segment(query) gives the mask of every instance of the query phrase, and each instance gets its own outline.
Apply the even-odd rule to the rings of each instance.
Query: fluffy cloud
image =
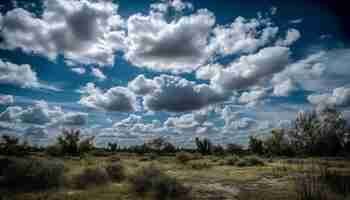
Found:
[[[177,117],[170,117],[164,122],[164,126],[169,129],[173,129],[174,130],[180,134],[190,134],[207,135],[211,133],[218,133],[219,131],[215,124],[211,122],[208,121],[208,114],[205,109],[200,111],[192,112],[193,113],[181,115]]]
[[[5,121],[9,122],[13,120],[14,118],[15,120],[16,115],[23,110],[22,109],[22,108],[18,106],[12,106],[7,108],[1,113],[0,114],[0,121]]]
[[[191,3],[182,1],[183,0],[163,0],[163,2],[159,3],[151,4],[151,8],[155,11],[162,12],[167,12],[169,8],[172,8],[176,11],[180,12],[187,9],[193,9],[193,5]]]
[[[224,67],[220,64],[214,63],[216,64],[210,64],[200,67],[196,72],[196,78],[198,79],[207,80],[211,80],[216,74],[220,73],[220,72]]]
[[[112,64],[114,60],[114,52],[124,48],[124,41],[125,33],[121,28],[124,22],[116,12],[118,6],[110,2],[100,1],[95,2],[85,1],[51,0],[45,3],[44,9],[42,17],[36,17],[31,13],[21,8],[17,8],[6,13],[2,18],[3,23],[1,35],[4,40],[4,44],[1,48],[12,49],[19,48],[28,53],[32,52],[44,55],[52,59],[56,58],[58,54],[63,54],[66,59],[81,63],[95,63],[103,65]]]
[[[273,93],[276,96],[289,96],[289,95],[297,90],[297,86],[295,82],[293,80],[289,79],[288,79],[284,81],[275,85],[274,84]]]
[[[277,45],[284,46],[289,46],[296,42],[301,36],[300,32],[298,30],[291,28],[290,30],[289,28],[286,34],[286,36],[284,40],[279,40],[275,43],[277,43]]]
[[[30,127],[25,130],[25,137],[36,138],[40,139],[43,138],[47,138],[48,136],[48,132],[45,128],[36,126],[32,126],[34,127]]]
[[[83,126],[87,124],[88,118],[88,114],[84,113],[76,112],[78,113],[68,113],[64,115],[59,119],[58,118],[58,123],[65,125],[79,126]]]
[[[81,68],[77,67],[75,68],[71,68],[72,71],[76,73],[82,75],[83,73],[84,75],[86,71],[85,68],[79,67]]]
[[[335,49],[337,50],[322,51],[314,53],[310,55],[305,58],[298,61],[287,66],[284,71],[275,75],[272,81],[276,83],[281,83],[286,80],[291,79],[295,81],[302,89],[318,92],[327,92],[332,89],[346,85],[348,83],[350,72],[348,66],[349,61],[350,62],[350,49]]]
[[[88,115],[84,113],[68,112],[63,111],[61,107],[55,106],[49,106],[47,102],[43,101],[37,101],[31,106],[25,108],[17,106],[12,106],[7,108],[4,112],[0,113],[0,121],[14,122],[18,122],[30,124],[47,125],[67,125],[82,126],[86,124],[87,118]]]
[[[112,128],[106,128],[102,130],[100,135],[99,133],[99,137],[117,137],[119,141],[119,139],[136,139],[142,137],[142,139],[146,139],[155,135],[159,136],[163,134],[171,134],[165,130],[161,125],[161,123],[157,120],[153,120],[150,122],[145,122],[142,118],[141,116],[132,114],[126,118],[119,121],[113,124]]]
[[[187,72],[192,71],[207,60],[209,56],[209,51],[207,41],[212,28],[215,23],[215,17],[209,10],[198,10],[197,12],[188,16],[184,16],[177,20],[172,21],[168,23],[163,16],[158,13],[151,13],[147,16],[137,14],[130,16],[127,22],[128,35],[127,42],[128,49],[125,55],[126,59],[136,66],[149,68],[160,71]]]
[[[82,97],[79,102],[81,104],[88,107],[102,110],[109,111],[128,112],[137,110],[136,101],[136,96],[128,88],[122,87],[114,87],[109,89],[105,92],[101,91],[100,89],[95,87],[94,83],[88,83],[86,87],[83,90],[84,95]]]
[[[239,99],[238,98],[239,103],[253,105],[257,104],[257,103],[268,95],[267,90],[265,89],[261,89],[259,90],[254,90],[247,92],[243,92]]]
[[[14,97],[11,95],[0,95],[0,106],[3,105],[9,105],[14,103]]]
[[[145,78],[146,77],[142,74],[138,76],[133,80],[129,82],[128,87],[129,88],[136,94],[140,95],[144,95],[152,92],[157,88],[157,84],[154,80]]]
[[[216,49],[219,53],[223,55],[227,55],[239,53],[251,53],[256,51],[259,47],[263,46],[269,42],[275,37],[278,32],[278,27],[271,27],[268,21],[260,19],[261,20],[255,19],[248,20],[242,17],[237,17],[231,25],[227,26],[218,26],[213,30],[214,36],[211,40],[211,48]],[[259,31],[259,29],[263,29]]]
[[[154,111],[164,111],[179,112],[195,110],[202,108],[209,105],[226,99],[227,95],[224,93],[217,90],[206,84],[195,84],[195,83],[179,77],[166,75],[162,75],[153,79],[145,79],[142,76],[143,82],[150,83],[143,86],[147,87],[134,86],[134,90],[138,91],[144,94],[143,100],[143,104],[146,109]],[[133,84],[138,81],[132,81]]]
[[[0,58],[0,84],[6,84],[13,85],[21,87],[38,87],[42,86],[40,85],[37,77],[36,72],[32,71],[31,67],[28,65],[19,65],[8,62],[2,61]]]
[[[294,24],[298,24],[303,22],[303,19],[302,18],[298,18],[300,19],[291,20],[288,22]]]
[[[218,73],[210,79],[211,83],[217,86],[226,90],[245,89],[252,86],[256,85],[262,82],[276,73],[280,72],[285,68],[289,61],[289,56],[290,52],[288,47],[282,47],[276,46],[278,47],[268,47],[261,49],[258,53],[240,57],[239,60],[232,63],[229,66],[218,71]]]
[[[329,93],[322,94],[316,95],[312,95],[308,96],[308,99],[311,104],[319,106],[329,106],[334,107],[332,106],[341,107],[346,107],[350,106],[350,88],[340,87],[339,88],[335,88],[331,94]]]
[[[91,70],[91,74],[95,77],[102,81],[103,79],[104,81],[107,77],[106,76],[100,69],[96,68],[93,67]]]

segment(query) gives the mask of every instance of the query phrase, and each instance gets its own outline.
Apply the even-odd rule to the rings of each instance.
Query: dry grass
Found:
[[[276,199],[295,200],[297,192],[294,182],[296,175],[305,173],[312,168],[312,163],[326,163],[329,170],[338,172],[342,175],[350,175],[350,161],[338,160],[305,159],[301,160],[299,159],[287,160],[275,159],[271,162],[267,162],[262,166],[238,167],[234,165],[229,165],[225,162],[231,158],[223,158],[212,156],[201,156],[190,161],[185,165],[179,162],[175,156],[160,156],[153,160],[150,159],[140,162],[141,156],[130,154],[119,154],[106,157],[99,157],[89,156],[81,159],[75,158],[63,158],[66,179],[69,184],[57,191],[27,192],[17,192],[14,194],[3,193],[6,192],[0,188],[0,193],[4,195],[10,195],[9,199],[21,199],[36,200],[40,199],[55,200],[70,200],[68,199],[81,200],[97,199],[101,200],[122,199],[138,200],[136,199],[155,199],[157,195],[153,192],[145,197],[141,197],[133,192],[133,188],[128,179],[137,175],[140,171],[148,166],[152,165],[156,166],[163,175],[170,178],[163,181],[168,185],[174,182],[169,180],[175,180],[187,187],[192,187],[192,199],[238,199],[245,200]],[[93,187],[88,186],[87,189],[83,189],[72,187],[72,180],[75,175],[83,173],[86,168],[108,168],[114,162],[121,164],[124,168],[124,175],[126,179],[108,181],[102,184],[93,184]],[[167,191],[163,183],[159,190]],[[318,169],[314,172],[320,174],[322,171]],[[192,163],[198,166],[192,167]],[[106,172],[110,178],[112,176]],[[44,156],[42,159],[47,160]]]

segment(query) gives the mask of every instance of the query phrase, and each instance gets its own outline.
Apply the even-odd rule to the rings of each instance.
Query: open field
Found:
[[[306,171],[311,170],[313,174],[321,173],[319,166],[327,166],[327,169],[340,172],[344,175],[350,176],[350,161],[331,159],[333,160],[317,159],[264,159],[264,165],[239,167],[230,165],[230,156],[223,157],[213,156],[203,156],[199,155],[193,156],[187,163],[181,163],[175,155],[162,156],[148,155],[139,155],[127,153],[120,153],[104,157],[88,156],[81,159],[77,157],[55,158],[49,158],[46,156],[34,155],[30,157],[41,160],[48,160],[63,161],[64,167],[64,181],[63,186],[56,189],[52,189],[35,191],[22,191],[21,188],[12,188],[14,191],[2,189],[1,194],[3,200],[41,200],[45,199],[52,200],[60,199],[67,200],[87,200],[91,199],[98,200],[125,199],[125,200],[146,199],[156,199],[152,193],[148,194],[140,195],[134,192],[129,179],[139,170],[150,166],[154,166],[169,176],[174,178],[190,190],[190,199],[199,199],[203,200],[216,199],[242,199],[246,200],[250,199],[255,200],[272,199],[297,199],[295,178],[302,175]],[[114,162],[121,163],[125,169],[125,178],[120,181],[109,181],[102,184],[98,184],[84,188],[76,188],[73,183],[73,177],[83,172],[85,168],[103,168]]]

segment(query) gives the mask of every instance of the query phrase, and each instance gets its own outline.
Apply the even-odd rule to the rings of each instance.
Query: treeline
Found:
[[[177,147],[163,138],[156,138],[141,145],[137,145],[126,147],[122,147],[116,143],[109,143],[105,148],[98,148],[93,145],[94,137],[83,138],[81,134],[80,130],[63,130],[63,133],[57,138],[57,142],[53,145],[43,148],[33,147],[25,143],[20,143],[19,139],[4,134],[0,140],[0,155],[7,155],[22,156],[34,151],[45,152],[49,155],[54,156],[81,156],[88,153],[98,156],[102,156],[120,152],[125,152],[141,154],[153,153],[160,155],[166,155],[178,152],[199,153],[203,155],[215,155],[219,156],[232,155],[242,155],[255,154],[268,157],[273,156],[301,157],[302,156],[346,156],[350,155],[350,130],[346,121],[339,112],[333,109],[327,109],[321,112],[300,112],[294,121],[292,127],[283,129],[273,129],[267,138],[261,138],[254,136],[250,137],[247,149],[241,145],[233,143],[226,145],[213,144],[208,138],[195,138],[195,149]]]
[[[249,144],[249,150],[253,153],[260,155],[273,156],[286,156],[290,157],[295,156],[319,156],[323,157],[344,156],[350,156],[350,128],[343,116],[337,110],[328,108],[320,112],[300,112],[297,116],[290,128],[272,130],[270,136],[262,139],[254,136],[250,137]]]

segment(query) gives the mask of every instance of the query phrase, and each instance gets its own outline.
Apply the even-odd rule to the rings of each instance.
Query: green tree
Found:
[[[204,139],[200,139],[197,137],[196,139],[195,137],[195,142],[197,147],[197,151],[201,153],[203,155],[207,155],[211,154],[212,150],[212,144],[209,139],[205,138]]]

